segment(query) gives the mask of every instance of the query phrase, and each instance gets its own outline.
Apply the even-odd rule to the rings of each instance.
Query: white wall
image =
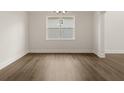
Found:
[[[7,65],[26,54],[28,50],[28,30],[27,17],[27,13],[23,12],[0,12],[0,69]]]
[[[29,29],[29,34],[30,38],[29,41],[30,51],[33,52],[91,52],[93,48],[93,12],[69,12],[64,16],[75,16],[76,22],[76,40],[66,41],[55,41],[57,40],[51,41],[47,41],[46,38],[46,16],[50,16],[55,15],[56,17],[56,14],[52,12],[31,12],[29,15],[29,24],[30,22]]]
[[[124,11],[119,11],[121,12],[117,11],[117,12],[115,11],[113,12],[106,12],[105,19],[106,23],[105,24],[105,47],[106,53],[124,53]]]

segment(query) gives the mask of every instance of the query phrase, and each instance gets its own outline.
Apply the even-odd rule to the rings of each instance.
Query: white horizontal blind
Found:
[[[46,32],[47,36],[47,40],[74,40],[75,38],[75,31],[74,33],[75,27],[75,21],[74,17],[47,17],[47,27],[46,25],[47,29],[47,34]]]

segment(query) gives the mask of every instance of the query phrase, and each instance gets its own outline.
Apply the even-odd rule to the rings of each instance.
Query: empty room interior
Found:
[[[64,11],[0,11],[0,81],[123,81],[124,79],[124,12],[122,11]]]

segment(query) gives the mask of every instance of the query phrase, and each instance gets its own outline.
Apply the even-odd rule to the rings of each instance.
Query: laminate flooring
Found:
[[[124,79],[124,55],[122,54],[110,54],[106,56],[108,57],[101,59],[96,56],[97,55],[91,54],[80,54],[76,53],[72,54],[49,54],[40,54],[31,53],[33,54],[28,54],[21,58],[20,59],[4,68],[5,69],[0,70],[0,80],[3,81],[123,81]]]

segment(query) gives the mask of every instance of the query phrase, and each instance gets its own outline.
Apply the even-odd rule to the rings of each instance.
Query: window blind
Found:
[[[47,40],[74,40],[75,38],[75,21],[74,17],[47,17]]]

